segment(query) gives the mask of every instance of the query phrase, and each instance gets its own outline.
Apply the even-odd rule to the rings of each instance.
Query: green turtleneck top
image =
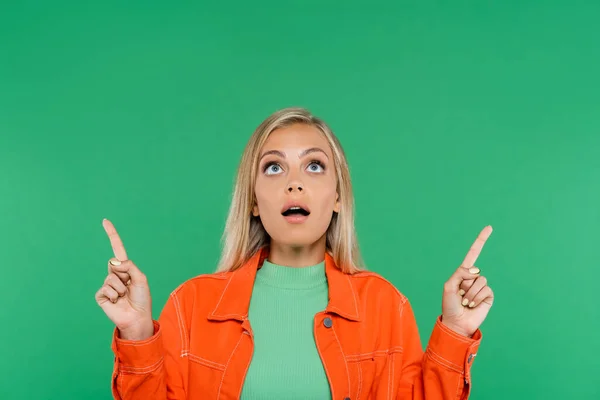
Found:
[[[331,398],[331,392],[324,368],[316,347],[313,330],[315,314],[325,309],[328,301],[328,289],[324,261],[316,265],[307,267],[289,267],[273,264],[266,260],[257,273],[249,308],[249,320],[254,336],[254,353],[244,383],[241,396],[241,400],[270,399],[320,399]]]

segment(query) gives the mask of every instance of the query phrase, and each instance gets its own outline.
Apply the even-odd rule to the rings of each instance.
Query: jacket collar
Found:
[[[268,247],[263,247],[252,256],[246,263],[232,273],[213,310],[208,316],[209,320],[223,321],[233,319],[243,322],[248,319],[248,311],[254,283],[257,271],[268,256],[269,252]],[[325,270],[328,284],[329,296],[329,301],[325,311],[337,314],[351,321],[360,321],[358,302],[358,297],[349,275],[338,269],[333,258],[329,253],[325,253]]]

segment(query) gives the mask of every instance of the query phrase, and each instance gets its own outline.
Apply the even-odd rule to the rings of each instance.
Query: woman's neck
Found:
[[[277,243],[276,241],[271,240],[268,259],[271,263],[283,266],[296,267],[303,267],[312,266],[318,264],[324,260],[326,248],[326,236],[311,245],[297,246]]]

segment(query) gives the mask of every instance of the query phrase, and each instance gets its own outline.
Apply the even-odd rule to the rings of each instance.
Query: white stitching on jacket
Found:
[[[180,308],[180,304],[176,293],[172,293],[171,295],[175,302],[175,307],[178,319],[179,326],[179,330],[181,342],[181,353],[183,358],[183,354],[189,351],[187,347],[187,337],[185,325],[181,309]]]
[[[221,381],[218,390],[217,395],[217,399],[219,399],[220,393],[223,383],[226,372],[230,362],[241,341],[244,336],[240,334],[240,338],[237,343],[235,347],[231,353],[223,371]]]

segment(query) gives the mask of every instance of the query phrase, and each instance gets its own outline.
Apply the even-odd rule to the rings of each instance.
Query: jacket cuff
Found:
[[[154,327],[154,334],[150,338],[143,340],[127,340],[119,338],[119,333],[116,327],[113,334],[112,348],[116,358],[115,360],[118,365],[121,372],[139,373],[138,374],[152,371],[162,362],[163,356],[163,345],[161,335],[160,325],[157,321],[153,321]]]
[[[464,374],[466,383],[470,383],[470,371],[481,341],[482,335],[481,331],[478,329],[471,338],[458,334],[446,326],[441,321],[441,316],[439,316],[432,332],[427,348],[426,352],[431,360],[449,369]]]

